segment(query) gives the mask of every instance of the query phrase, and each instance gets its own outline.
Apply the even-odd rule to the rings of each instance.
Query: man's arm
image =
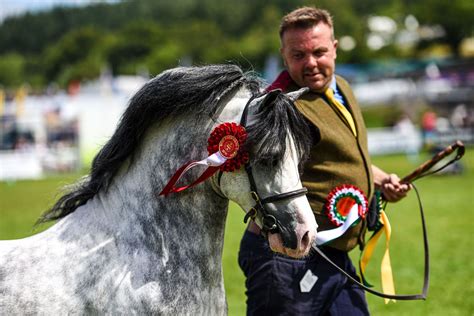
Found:
[[[375,188],[381,191],[386,200],[390,202],[396,202],[400,200],[406,196],[408,192],[411,188],[409,184],[404,184],[400,183],[399,177],[395,174],[389,174],[384,171],[376,166],[372,164],[372,169],[374,181]]]

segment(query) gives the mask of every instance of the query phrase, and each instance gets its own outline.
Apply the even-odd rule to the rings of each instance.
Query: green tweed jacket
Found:
[[[324,210],[328,195],[334,188],[343,185],[350,185],[359,188],[370,201],[374,191],[370,157],[368,153],[367,134],[361,111],[349,85],[343,78],[336,76],[337,88],[343,96],[354,119],[357,131],[357,138],[353,135],[350,129],[323,96],[315,93],[309,93],[302,96],[295,104],[298,110],[319,130],[320,138],[316,140],[312,148],[309,159],[306,163],[302,177],[303,185],[307,187],[309,191],[307,195],[319,226],[318,231],[330,229],[337,227],[329,219]],[[346,231],[344,235],[330,242],[329,246],[345,251],[353,249],[358,243],[363,245],[363,238],[366,228],[366,223],[364,219]]]

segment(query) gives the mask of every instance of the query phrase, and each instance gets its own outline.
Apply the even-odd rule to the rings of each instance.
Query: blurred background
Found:
[[[349,80],[360,103],[368,127],[369,149],[376,163],[395,172],[408,172],[439,149],[459,138],[469,147],[474,143],[474,1],[470,0],[320,0],[316,1],[258,0],[225,1],[215,0],[132,0],[128,1],[54,0],[0,0],[0,238],[19,238],[32,234],[34,219],[52,203],[59,187],[86,173],[95,154],[111,135],[130,97],[150,78],[171,67],[220,63],[235,63],[271,82],[283,68],[279,53],[278,27],[281,16],[301,5],[316,5],[330,11],[334,17],[336,37],[339,41],[336,72]],[[466,160],[455,164],[444,173],[448,178],[427,180],[427,191],[435,192],[429,197],[432,207],[445,206],[432,212],[446,217],[449,210],[465,210],[455,228],[473,219],[473,162],[469,148]],[[245,303],[243,279],[235,261],[242,226],[239,211],[229,213],[229,223],[236,212],[236,224],[228,224],[224,257],[230,314],[244,314]],[[451,268],[452,260],[439,267],[440,274],[463,270],[459,278],[467,281],[468,293],[474,294],[472,246],[473,232],[470,226],[459,232],[459,238],[439,248],[460,246],[454,255],[464,252],[459,264]],[[473,305],[455,294],[442,296],[444,283],[440,287],[440,295],[419,311],[423,314],[473,315]],[[375,306],[373,311],[401,315],[410,309],[402,307]],[[452,197],[445,195],[447,187],[454,190]],[[421,286],[421,274],[414,277]],[[439,232],[447,230],[440,222]],[[450,198],[450,204],[442,204]]]
[[[87,167],[96,151],[111,133],[130,96],[148,79],[171,67],[215,63],[238,63],[245,71],[254,71],[270,83],[282,69],[279,51],[278,27],[280,18],[292,9],[315,1],[250,1],[186,0],[164,1],[140,0],[131,1],[43,0],[2,0],[0,20],[0,162],[7,170],[0,171],[0,179],[37,176],[52,171],[66,171]],[[473,143],[474,101],[474,2],[467,0],[444,1],[440,0],[411,1],[339,0],[315,2],[334,14],[336,36],[339,41],[337,72],[349,80],[363,109],[370,132],[371,152],[377,154],[400,152],[417,153],[427,142],[435,147],[459,138],[467,143]],[[23,161],[21,170],[14,170],[19,160]]]

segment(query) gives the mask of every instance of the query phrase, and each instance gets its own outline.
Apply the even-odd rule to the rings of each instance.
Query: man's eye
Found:
[[[313,56],[318,57],[318,58],[323,56],[324,54],[324,52],[318,51],[316,52],[315,53],[314,51]]]
[[[316,57],[321,57],[323,56],[328,52],[323,50],[321,51],[316,51],[312,54]]]

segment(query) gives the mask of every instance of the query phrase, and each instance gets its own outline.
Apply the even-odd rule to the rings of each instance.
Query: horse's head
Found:
[[[221,191],[226,197],[240,205],[247,213],[245,218],[252,218],[267,235],[272,250],[297,258],[308,254],[315,237],[317,225],[311,208],[305,195],[306,191],[302,186],[299,175],[299,168],[309,150],[311,143],[309,129],[301,114],[297,112],[293,104],[294,100],[306,91],[302,89],[296,93],[286,95],[278,91],[273,91],[249,103],[243,112],[241,122],[246,127],[248,134],[247,149],[250,154],[250,161],[245,167],[237,171],[223,173],[217,181]]]

